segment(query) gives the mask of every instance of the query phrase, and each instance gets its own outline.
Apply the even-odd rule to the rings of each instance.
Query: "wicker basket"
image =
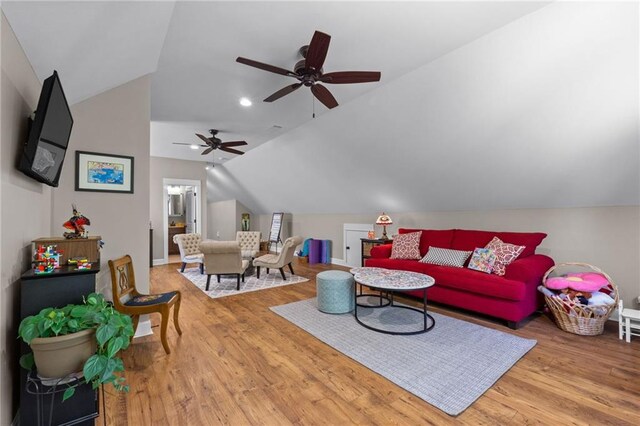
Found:
[[[603,333],[605,323],[617,305],[619,299],[618,288],[613,282],[609,275],[600,269],[590,264],[573,262],[574,263],[561,263],[550,268],[545,274],[543,278],[543,283],[546,284],[546,280],[553,271],[561,267],[572,266],[576,266],[584,268],[588,268],[595,272],[602,274],[610,283],[603,288],[610,291],[610,296],[614,299],[614,303],[610,305],[593,305],[571,304],[557,296],[545,296],[546,303],[552,313],[558,327],[567,332],[588,336],[599,335]]]

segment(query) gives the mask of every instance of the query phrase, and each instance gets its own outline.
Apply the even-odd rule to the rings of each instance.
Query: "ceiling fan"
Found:
[[[245,153],[230,147],[247,145],[247,142],[243,141],[236,141],[222,142],[222,140],[215,136],[220,132],[215,129],[210,129],[209,132],[212,136],[208,138],[201,134],[196,133],[195,135],[203,141],[204,145],[199,145],[200,147],[207,148],[200,155],[206,155],[213,151],[217,149],[230,153],[239,155],[243,155]],[[183,143],[173,143],[179,145],[188,145],[190,146],[195,144]]]
[[[264,102],[272,102],[298,89],[303,85],[311,88],[312,94],[330,110],[339,104],[328,89],[320,83],[339,84],[374,82],[380,80],[381,73],[376,71],[345,71],[324,73],[322,68],[328,51],[331,36],[316,30],[310,44],[300,48],[299,52],[304,58],[296,63],[293,71],[241,57],[236,58],[237,62],[277,74],[295,78],[300,82],[285,87],[266,98]]]

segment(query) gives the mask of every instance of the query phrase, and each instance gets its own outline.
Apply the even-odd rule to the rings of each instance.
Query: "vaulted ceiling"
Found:
[[[232,158],[232,154],[203,156],[188,147],[172,144],[198,142],[193,133],[206,133],[209,128],[221,129],[221,140],[247,140],[248,150],[288,132],[312,119],[312,115],[338,114],[341,107],[368,92],[378,88],[500,27],[544,6],[546,2],[140,2],[3,2],[2,8],[40,79],[45,79],[55,68],[59,71],[68,98],[73,103],[152,72],[152,96],[151,153],[156,156],[220,162],[219,157]],[[271,104],[262,102],[263,98],[296,80],[235,63],[235,57],[242,56],[290,69],[299,58],[298,49],[309,42],[314,30],[320,30],[333,36],[324,69],[328,71],[351,70],[380,70],[383,76],[379,83],[335,85],[330,88],[341,106],[330,111],[313,99],[309,89],[303,88]],[[239,104],[239,97],[249,97],[254,105],[246,109]]]

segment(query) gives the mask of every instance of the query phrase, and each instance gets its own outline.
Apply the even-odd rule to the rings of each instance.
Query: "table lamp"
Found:
[[[393,223],[390,217],[383,212],[377,219],[376,222],[377,225],[382,225],[383,227],[383,233],[381,239],[383,240],[387,240],[389,239],[386,232],[386,226],[389,225],[393,224]]]

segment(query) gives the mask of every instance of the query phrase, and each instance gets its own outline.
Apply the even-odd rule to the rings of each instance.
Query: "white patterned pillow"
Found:
[[[418,230],[418,232],[407,233],[394,236],[393,241],[392,250],[390,258],[393,259],[408,259],[417,260],[421,258],[421,255],[419,249],[419,245],[422,232]]]
[[[505,243],[495,236],[486,246],[485,248],[492,250],[495,254],[496,257],[492,272],[493,273],[500,276],[504,276],[506,271],[506,267],[511,263],[522,253],[526,246],[521,246]]]
[[[445,266],[462,267],[472,253],[471,251],[463,251],[433,247],[430,246],[426,255],[419,262]]]

